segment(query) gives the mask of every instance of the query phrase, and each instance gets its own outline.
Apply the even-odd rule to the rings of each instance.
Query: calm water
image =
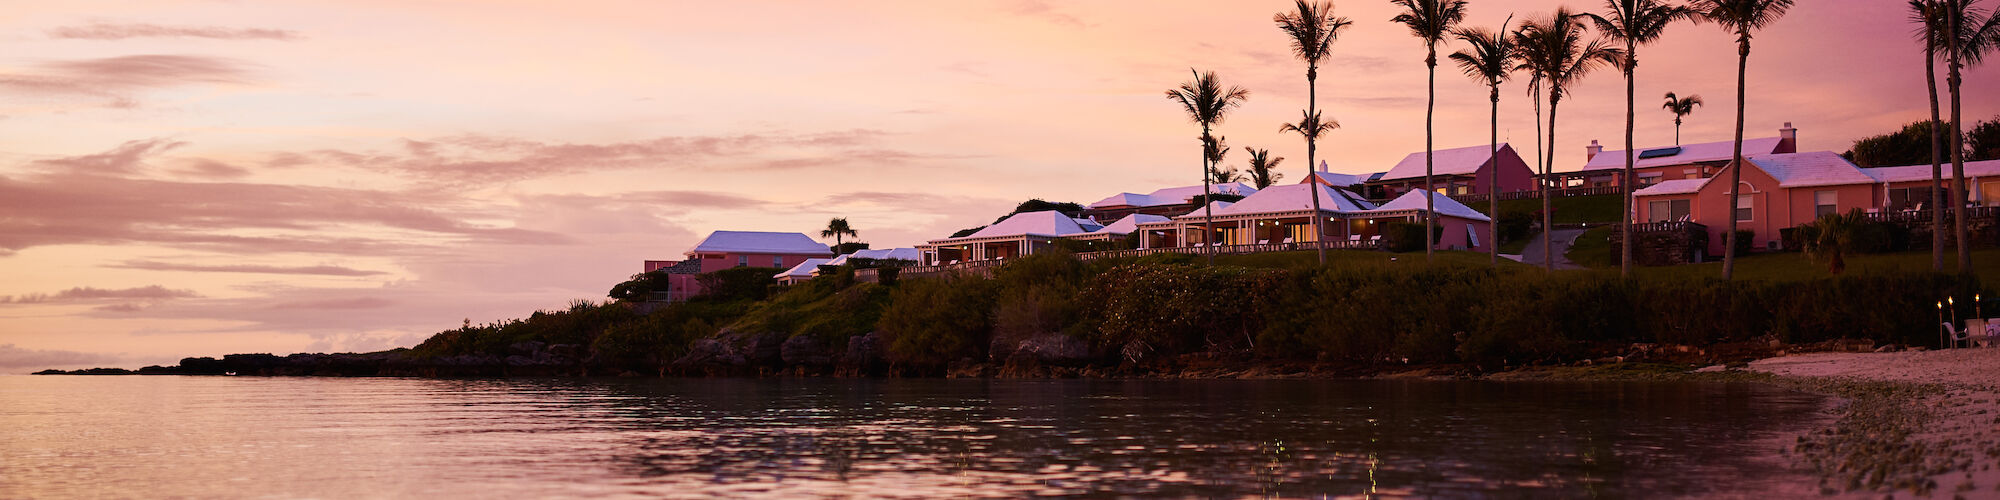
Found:
[[[1820,398],[1755,385],[1668,383],[1549,383],[1324,381],[632,380],[468,380],[175,377],[0,376],[0,497],[291,498],[421,497],[814,496],[893,497],[1083,495],[1088,496],[1303,497],[1336,496],[1520,498],[1577,497],[1763,497],[1807,493],[1814,480],[1786,468],[1779,442],[1822,421]]]

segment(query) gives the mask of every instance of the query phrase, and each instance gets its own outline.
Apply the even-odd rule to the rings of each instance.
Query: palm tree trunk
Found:
[[[1425,160],[1426,164],[1425,185],[1426,210],[1424,216],[1424,236],[1426,263],[1432,262],[1434,258],[1434,195],[1436,194],[1433,182],[1433,122],[1435,102],[1435,77],[1436,53],[1434,43],[1429,50],[1429,55],[1426,61],[1429,69],[1427,110],[1426,119],[1426,149]]]
[[[1953,212],[1959,274],[1968,274],[1972,272],[1968,238],[1967,195],[1967,184],[1965,179],[1961,114],[1961,91],[1962,45],[1954,34],[1952,41],[1951,59],[1947,84],[1950,95],[1951,117],[1950,142],[1953,170],[1952,208]]]
[[[1210,184],[1212,170],[1208,152],[1210,133],[1209,127],[1204,123],[1204,132],[1202,138],[1202,175],[1204,191],[1203,208],[1205,212],[1203,223],[1204,227],[1204,234],[1202,239],[1207,265],[1212,267],[1214,263],[1214,255],[1216,248],[1214,237],[1214,227],[1212,222],[1213,208],[1212,191]]]
[[[1554,270],[1553,264],[1554,256],[1552,252],[1552,205],[1546,181],[1542,186],[1543,252],[1543,258],[1545,270],[1550,272]],[[1549,154],[1545,158],[1543,173],[1544,179],[1552,176],[1554,157],[1553,147],[1556,143],[1556,115],[1560,94],[1552,91],[1550,95],[1550,102],[1548,114],[1548,144],[1550,148]]]
[[[1489,161],[1493,170],[1488,176],[1489,221],[1488,226],[1489,232],[1487,243],[1489,252],[1490,267],[1498,268],[1498,239],[1497,222],[1500,216],[1498,202],[1498,195],[1497,178],[1499,170],[1497,151],[1497,122],[1498,104],[1500,100],[1499,85],[1495,82],[1491,88],[1491,98],[1490,151]]]
[[[1680,146],[1681,144],[1680,128],[1682,124],[1682,121],[1678,114],[1674,122],[1675,126],[1675,132],[1676,146]]]
[[[1745,166],[1742,151],[1743,136],[1745,124],[1745,100],[1747,59],[1751,49],[1747,37],[1739,40],[1739,58],[1737,100],[1738,107],[1732,156],[1734,165],[1731,169],[1731,182],[1729,188],[1729,202],[1730,210],[1727,216],[1728,222],[1725,237],[1725,247],[1722,279],[1727,280],[1733,279],[1738,225],[1736,214],[1739,201],[1742,170]]]
[[[1313,211],[1311,227],[1315,235],[1313,242],[1317,250],[1318,262],[1323,266],[1326,262],[1326,256],[1324,222],[1320,213],[1321,205],[1318,196],[1318,185],[1316,153],[1316,140],[1317,130],[1307,131],[1306,135],[1308,150],[1308,180]],[[1309,64],[1308,72],[1309,94],[1308,116],[1316,112],[1316,64]]]
[[[1932,244],[1932,267],[1934,272],[1942,272],[1944,268],[1945,225],[1943,211],[1945,204],[1944,183],[1942,179],[1941,161],[1943,146],[1943,129],[1940,117],[1940,106],[1935,71],[1936,51],[1934,34],[1927,34],[1926,49],[1926,77],[1930,108],[1930,124],[1932,148],[1931,155],[1932,178],[1931,186]]]
[[[1625,168],[1621,183],[1621,207],[1620,230],[1621,242],[1620,246],[1621,278],[1630,278],[1632,263],[1632,222],[1634,211],[1633,177],[1635,173],[1634,138],[1635,105],[1636,99],[1635,89],[1636,43],[1628,38],[1625,69],[1627,88],[1627,122],[1625,130]]]

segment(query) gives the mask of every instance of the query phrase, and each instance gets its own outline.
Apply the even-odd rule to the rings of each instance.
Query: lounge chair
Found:
[[[1942,329],[1941,336],[1941,344],[1942,348],[1956,348],[1960,341],[1966,341],[1970,346],[1970,331],[1957,328],[1949,322],[1945,322],[1940,324]]]

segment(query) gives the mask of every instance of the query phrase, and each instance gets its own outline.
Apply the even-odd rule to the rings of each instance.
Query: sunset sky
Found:
[[[1307,169],[1302,141],[1276,130],[1305,106],[1304,71],[1270,18],[1291,2],[730,2],[94,1],[10,3],[0,33],[0,285],[0,374],[63,367],[169,365],[184,356],[370,350],[413,345],[437,330],[513,317],[603,295],[650,259],[674,259],[712,229],[816,232],[830,217],[846,217],[874,247],[908,246],[986,222],[1028,197],[1088,203],[1116,193],[1199,183],[1198,131],[1163,94],[1200,68],[1251,90],[1251,98],[1218,130],[1232,145],[1273,149],[1289,183]],[[1855,138],[1889,131],[1927,114],[1921,56],[1900,1],[1808,0],[1755,41],[1750,66],[1748,136],[1772,136],[1786,120],[1800,128],[1801,150],[1846,150]],[[1336,12],[1355,20],[1320,73],[1320,106],[1344,125],[1319,147],[1335,172],[1379,172],[1423,146],[1425,55],[1382,0],[1344,0]],[[1672,144],[1672,116],[1658,108],[1662,93],[1700,94],[1708,101],[1683,126],[1687,142],[1727,140],[1733,123],[1735,45],[1717,26],[1682,24],[1640,53],[1637,136],[1642,147]],[[1623,82],[1608,69],[1587,78],[1558,115],[1557,171],[1576,169],[1591,138],[1622,149]],[[1438,68],[1437,147],[1485,145],[1488,135],[1487,91],[1452,67]],[[1504,87],[1500,135],[1532,153],[1534,122],[1522,83]],[[2000,72],[1983,66],[1968,71],[1964,107],[1969,122],[2000,114]],[[1472,0],[1468,23],[1488,27],[1552,10],[1560,2]]]

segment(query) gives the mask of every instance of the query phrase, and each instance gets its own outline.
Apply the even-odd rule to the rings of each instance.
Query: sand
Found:
[[[1854,379],[1885,382],[1935,385],[1938,390],[1922,391],[1920,396],[1890,397],[1893,403],[1915,411],[1881,411],[1907,420],[1895,423],[1912,429],[1906,449],[1918,450],[1924,460],[1936,488],[1927,492],[1897,491],[1889,495],[1894,498],[2000,498],[2000,447],[2000,348],[1970,348],[1935,351],[1879,353],[1821,353],[1784,356],[1752,362],[1747,369],[1779,375],[1817,379]],[[1849,410],[1842,421],[1840,432],[1875,429],[1876,422],[1852,423],[1870,416]],[[1872,453],[1858,462],[1900,456],[1893,452]]]

